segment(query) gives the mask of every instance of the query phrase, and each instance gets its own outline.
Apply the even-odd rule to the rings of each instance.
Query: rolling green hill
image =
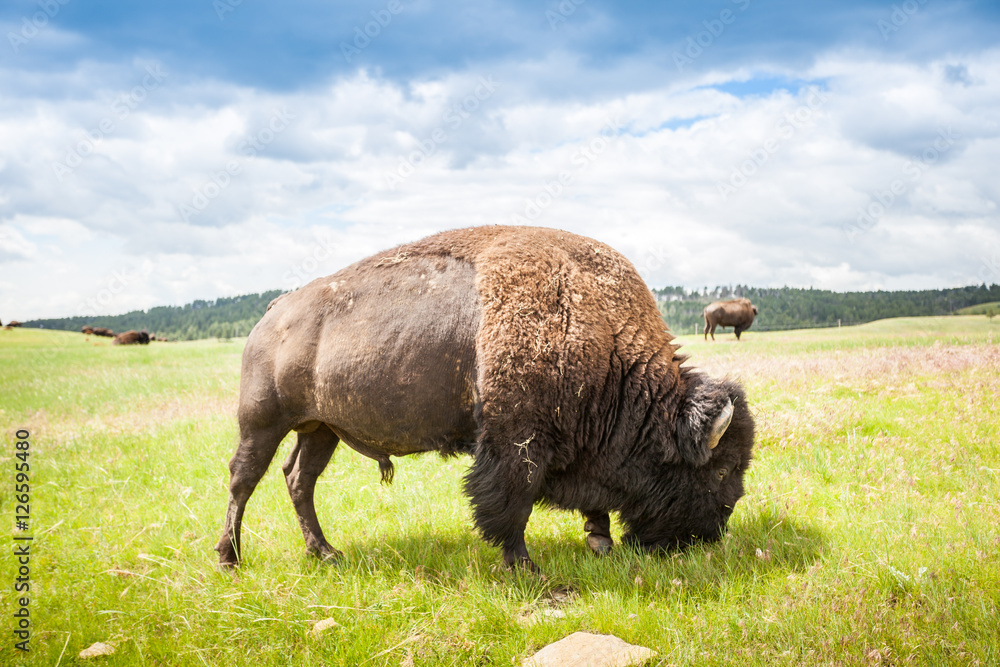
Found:
[[[956,314],[961,315],[986,315],[992,317],[1000,313],[1000,302],[989,302],[987,303],[981,303],[977,305],[963,308],[956,311]]]
[[[145,329],[159,338],[167,338],[171,340],[191,340],[209,338],[243,337],[247,335],[266,310],[267,305],[283,291],[272,290],[262,293],[220,298],[213,300],[197,300],[183,306],[165,306],[152,308],[146,311],[138,310],[119,315],[88,317],[76,317],[35,320],[23,323],[25,327],[78,331],[85,325],[109,328],[116,332]]]
[[[702,313],[703,307],[714,300],[746,296],[759,307],[759,313],[752,330],[760,331],[855,325],[886,318],[932,316],[966,313],[962,309],[1000,302],[1000,285],[985,285],[939,290],[910,291],[834,292],[826,290],[790,288],[757,288],[739,286],[689,291],[682,287],[654,289],[660,311],[671,330],[678,334],[700,332],[703,326]],[[182,306],[165,306],[117,315],[44,319],[25,322],[26,327],[79,331],[83,325],[106,327],[118,332],[131,329],[147,331],[174,340],[239,337],[246,336],[265,311],[268,303],[280,294],[282,290],[271,290],[263,293],[196,301]]]

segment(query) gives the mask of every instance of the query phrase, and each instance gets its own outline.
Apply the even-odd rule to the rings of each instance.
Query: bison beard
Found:
[[[648,290],[627,259],[598,241],[551,229],[497,226],[451,231],[383,252],[276,299],[251,333],[244,352],[239,405],[240,443],[230,463],[230,495],[223,534],[216,548],[222,565],[237,565],[240,555],[240,528],[246,503],[288,431],[297,430],[297,443],[282,466],[308,550],[326,558],[340,555],[325,539],[312,502],[315,484],[340,441],[378,462],[384,481],[392,479],[391,457],[427,451],[474,456],[465,483],[477,528],[486,540],[502,548],[505,563],[534,570],[523,536],[535,502],[582,512],[591,549],[602,554],[612,547],[609,512],[617,512],[625,528],[624,541],[649,549],[671,548],[720,536],[738,498],[753,445],[753,424],[742,389],[734,382],[713,380],[686,368]]]

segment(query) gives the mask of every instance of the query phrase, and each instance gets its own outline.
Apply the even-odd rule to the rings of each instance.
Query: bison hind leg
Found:
[[[308,550],[321,558],[333,560],[340,558],[342,554],[326,541],[315,510],[314,495],[316,481],[329,462],[339,441],[338,437],[324,424],[309,432],[299,431],[297,438],[297,443],[282,466],[286,479],[286,483]]]
[[[230,462],[230,492],[223,533],[215,549],[219,554],[219,565],[229,567],[238,565],[241,557],[241,526],[246,504],[269,465],[281,441],[290,429],[286,425],[281,424],[258,428],[241,424],[241,439],[236,452]]]

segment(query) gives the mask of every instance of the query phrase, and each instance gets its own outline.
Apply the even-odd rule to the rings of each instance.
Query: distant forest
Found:
[[[138,310],[119,315],[43,319],[25,322],[23,326],[52,329],[78,331],[85,325],[109,328],[116,333],[133,329],[138,331],[145,330],[161,338],[172,340],[189,340],[209,338],[226,338],[246,336],[264,313],[270,301],[282,294],[283,290],[272,290],[263,293],[221,298],[213,300],[197,300],[183,306],[165,306],[152,308],[147,311]]]
[[[717,287],[713,290],[687,290],[682,287],[669,287],[652,290],[665,321],[675,334],[689,334],[703,329],[702,309],[713,300],[741,297],[750,298],[760,311],[752,329],[762,331],[835,326],[840,322],[844,327],[890,317],[948,315],[962,308],[1000,301],[1000,285],[995,284],[940,290],[853,292],[841,293],[824,290],[791,288]],[[197,301],[181,306],[166,306],[111,316],[44,319],[25,322],[23,326],[78,331],[85,325],[110,328],[117,333],[131,329],[142,330],[173,340],[245,337],[264,313],[269,302],[281,294],[281,289],[264,293]]]
[[[759,312],[751,328],[761,331],[856,325],[880,319],[899,317],[949,315],[962,308],[1000,300],[1000,284],[988,286],[984,285],[938,290],[906,291],[834,292],[826,290],[791,288],[760,288],[741,286],[689,291],[680,286],[653,290],[661,313],[671,330],[677,335],[703,331],[702,309],[714,300],[748,297]]]

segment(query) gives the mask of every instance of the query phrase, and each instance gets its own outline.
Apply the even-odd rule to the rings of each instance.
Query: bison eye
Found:
[[[718,470],[718,475],[720,480],[724,479],[727,475],[729,471],[725,468],[723,468]]]

